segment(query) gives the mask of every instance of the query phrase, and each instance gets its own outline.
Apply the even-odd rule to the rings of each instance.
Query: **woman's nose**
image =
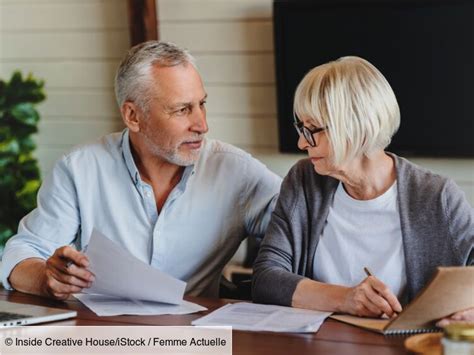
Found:
[[[309,147],[309,145],[303,134],[300,134],[297,143],[297,145],[299,149],[304,151],[308,149]]]

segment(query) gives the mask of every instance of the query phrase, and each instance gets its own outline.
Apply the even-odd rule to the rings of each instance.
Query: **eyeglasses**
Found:
[[[327,129],[327,126],[322,128],[317,128],[311,129],[305,126],[304,125],[302,121],[296,120],[295,120],[294,124],[295,128],[299,135],[303,135],[306,140],[311,147],[316,147],[317,145],[316,141],[314,137],[314,134],[318,133]]]

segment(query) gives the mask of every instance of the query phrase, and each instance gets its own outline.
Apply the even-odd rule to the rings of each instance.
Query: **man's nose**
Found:
[[[206,116],[206,111],[204,107],[202,107],[195,111],[193,115],[193,121],[191,129],[196,132],[203,134],[208,132],[208,126]]]

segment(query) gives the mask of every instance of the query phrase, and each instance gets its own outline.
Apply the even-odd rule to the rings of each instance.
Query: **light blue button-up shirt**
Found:
[[[170,194],[159,214],[152,187],[141,180],[131,153],[128,130],[121,133],[108,134],[95,143],[76,147],[57,162],[51,173],[43,182],[38,195],[38,207],[21,220],[17,234],[8,241],[3,254],[2,283],[9,289],[8,277],[12,269],[22,260],[34,257],[48,259],[58,247],[74,243],[78,249],[87,246],[93,227],[122,246],[137,258],[167,273],[188,283],[186,293],[192,295],[217,296],[219,279],[222,268],[233,255],[243,239],[248,235],[263,236],[270,218],[281,182],[280,178],[247,153],[231,145],[214,140],[205,140],[197,164],[186,167],[180,181]]]

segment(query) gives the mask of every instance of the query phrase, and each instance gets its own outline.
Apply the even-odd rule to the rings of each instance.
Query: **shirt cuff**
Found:
[[[36,258],[45,259],[41,254],[36,254],[29,252],[16,252],[12,250],[5,249],[4,252],[3,257],[1,261],[1,282],[4,288],[8,290],[13,290],[13,289],[8,280],[9,277],[13,269],[21,262],[26,259],[32,258]]]

